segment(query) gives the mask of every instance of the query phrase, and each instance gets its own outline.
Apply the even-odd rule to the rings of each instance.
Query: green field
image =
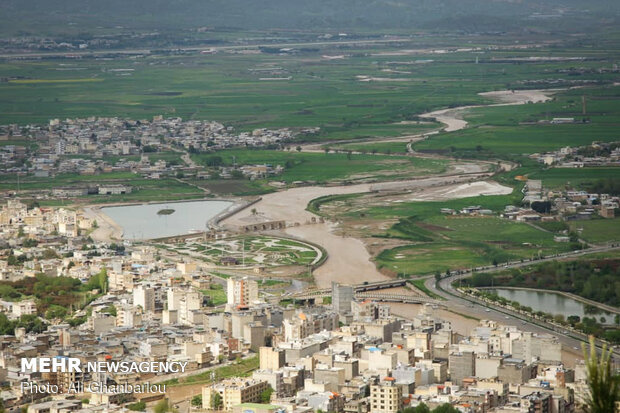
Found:
[[[439,211],[443,208],[450,208],[457,211],[467,206],[478,205],[498,213],[504,210],[505,206],[519,204],[521,197],[520,192],[516,189],[513,194],[497,196],[481,196],[441,202],[408,202],[390,203],[388,207],[381,198],[375,201],[364,196],[352,195],[326,197],[311,204],[310,209],[339,221],[348,222],[355,226],[362,222],[367,226],[374,222],[396,222],[383,231],[364,232],[362,236],[372,238],[368,241],[375,244],[378,239],[392,240],[402,245],[382,250],[375,258],[377,266],[402,276],[410,276],[463,269],[520,259],[526,259],[570,250],[571,246],[566,243],[558,243],[553,240],[554,234],[524,223],[507,220],[494,215],[481,217],[462,215],[444,215]]]
[[[208,159],[217,156],[221,157],[226,165],[233,165],[233,159],[238,165],[247,164],[265,164],[280,165],[286,168],[284,173],[270,178],[272,180],[277,180],[289,183],[296,181],[314,181],[318,183],[322,183],[332,180],[363,180],[371,178],[396,179],[419,175],[444,172],[449,161],[410,157],[396,157],[392,156],[332,153],[299,153],[294,150],[288,151],[244,150],[226,150],[211,154],[192,155],[193,161],[206,165]]]
[[[618,60],[620,53],[609,47],[616,37],[600,37],[587,49],[577,46],[540,47],[534,50],[514,48],[486,50],[484,54],[465,50],[439,54],[424,49],[412,55],[401,52],[434,42],[442,46],[464,42],[460,36],[422,40],[414,37],[396,45],[348,45],[322,44],[287,55],[272,53],[218,53],[214,55],[156,53],[130,58],[120,56],[104,60],[87,57],[73,61],[56,57],[37,61],[0,61],[0,78],[11,79],[0,83],[0,123],[46,122],[51,118],[67,118],[91,116],[121,116],[144,120],[156,115],[221,121],[239,131],[248,131],[258,127],[321,127],[317,135],[300,136],[300,140],[320,142],[344,151],[366,151],[367,155],[328,154],[267,151],[227,150],[215,154],[231,166],[233,154],[237,164],[262,163],[288,165],[283,175],[271,178],[289,183],[297,181],[389,180],[445,171],[447,162],[417,158],[370,156],[373,151],[382,154],[397,154],[406,152],[406,142],[380,142],[371,139],[414,135],[437,128],[437,124],[419,123],[418,115],[436,109],[495,102],[477,93],[502,89],[554,88],[553,99],[544,103],[471,109],[462,114],[470,125],[465,130],[435,135],[414,145],[414,150],[436,152],[449,156],[484,159],[503,158],[528,163],[524,155],[568,146],[586,145],[596,140],[617,140],[616,126],[620,123],[620,87],[611,85],[618,79],[605,62]],[[264,182],[226,182],[216,181],[187,181],[218,194],[253,195],[273,190]],[[581,185],[587,178],[569,176],[573,172],[542,171],[540,165],[533,165],[530,170],[518,169],[510,174],[531,173],[531,177],[540,176],[554,187],[564,185],[564,179]],[[516,64],[500,59],[532,56],[545,57],[551,54],[555,57],[588,56],[576,70],[574,61],[535,61]],[[200,189],[170,182],[165,187],[174,199],[200,196]],[[574,71],[586,71],[588,86],[569,90],[572,75]],[[145,188],[122,199],[162,199],[145,183]],[[555,117],[571,117],[588,123],[557,125],[545,123]],[[152,161],[159,159],[180,163],[179,153],[149,154]],[[11,176],[0,182],[0,189],[16,189]],[[615,170],[600,170],[592,173],[588,178],[613,175]],[[202,164],[213,154],[197,154],[193,159]],[[24,189],[44,187],[44,183],[24,182]],[[587,113],[582,116],[581,97],[587,98]],[[332,60],[323,56],[344,53],[344,59]],[[260,80],[271,77],[291,77],[286,81]],[[360,81],[359,76],[367,76],[374,81]],[[477,39],[481,45],[492,39]],[[65,184],[60,176],[54,183]],[[233,34],[217,33],[227,38]],[[28,146],[33,142],[17,141]],[[112,163],[120,158],[110,157]]]
[[[399,46],[374,45],[347,47],[347,59],[327,61],[322,55],[343,53],[337,45],[320,45],[293,55],[219,53],[215,55],[149,55],[130,59],[121,57],[105,60],[86,58],[75,61],[51,58],[39,61],[13,61],[0,63],[0,77],[21,77],[19,82],[0,82],[0,123],[46,122],[51,118],[98,116],[124,116],[141,120],[159,114],[188,118],[219,120],[246,130],[256,127],[294,127],[320,126],[323,132],[316,138],[322,140],[347,139],[374,136],[395,136],[420,132],[420,125],[404,125],[399,122],[414,120],[416,115],[438,108],[489,102],[477,92],[510,88],[527,88],[527,81],[556,81],[563,71],[572,69],[575,62],[515,63],[475,64],[477,53],[465,51],[445,54],[419,53],[414,58],[427,63],[412,63],[411,56],[398,56],[402,48],[426,45],[427,40],[413,38]],[[579,63],[586,70],[591,70],[588,80],[610,84],[616,79],[613,73],[596,72],[600,65],[599,59],[617,59],[617,53],[602,43],[586,51],[579,49],[553,50],[556,55],[586,54],[593,60]],[[534,51],[500,50],[487,52],[485,59],[549,54],[549,48]],[[578,111],[579,106],[563,109],[557,102],[543,105],[530,105],[537,111],[558,116]],[[601,118],[609,118],[606,107],[596,107],[607,102],[613,109],[614,101],[591,102],[593,126]],[[292,76],[289,81],[263,81],[264,70],[276,67],[280,77]],[[458,36],[446,39],[431,39],[439,44],[463,42]],[[379,81],[361,82],[356,76],[372,76]],[[581,92],[577,91],[570,98],[575,101]],[[490,115],[479,123],[488,122],[494,117]]]
[[[495,217],[452,217],[436,216],[429,219],[409,221],[405,224],[397,224],[388,231],[389,235],[415,242],[415,244],[387,250],[377,255],[377,262],[379,266],[388,268],[398,273],[413,274],[424,274],[432,272],[467,268],[504,262],[521,258],[526,259],[570,250],[568,245],[554,242],[553,235],[542,231],[523,223],[518,223]]]
[[[594,219],[586,221],[580,221],[568,223],[571,229],[581,235],[579,236],[588,242],[595,243],[602,243],[616,241],[620,241],[620,216],[613,219]]]
[[[331,150],[339,150],[371,153],[394,154],[402,154],[407,153],[407,141],[395,142],[385,142],[377,141],[379,142],[367,143],[354,143],[334,145],[335,146],[330,145],[326,146]]]
[[[532,174],[528,175],[529,178],[542,180],[544,187],[550,189],[563,189],[567,187],[585,189],[594,182],[601,179],[618,179],[620,176],[620,168],[608,167],[592,167],[588,168],[552,168],[541,170]]]
[[[476,157],[495,155],[506,158],[555,150],[565,146],[581,146],[588,145],[595,141],[614,141],[618,139],[615,128],[620,122],[620,88],[608,86],[569,90],[560,90],[553,93],[553,100],[544,103],[478,108],[465,110],[462,115],[469,122],[468,129],[450,133],[445,133],[415,144],[414,149],[422,151],[436,151]],[[569,124],[550,124],[551,119],[560,117],[572,117],[579,123]],[[586,116],[582,114],[581,97],[586,96],[587,108]]]

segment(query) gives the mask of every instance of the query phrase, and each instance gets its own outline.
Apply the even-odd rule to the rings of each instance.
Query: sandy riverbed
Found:
[[[222,221],[221,224],[225,226],[230,225],[239,225],[244,224],[244,220],[252,215],[252,209],[269,219],[276,220],[284,220],[290,224],[297,223],[304,224],[311,220],[315,215],[305,209],[311,200],[324,196],[340,194],[362,193],[370,191],[370,185],[364,184],[359,185],[343,186],[321,187],[315,186],[294,188],[269,194],[263,195],[261,200],[251,208],[243,210],[236,214]]]
[[[493,99],[501,103],[486,105],[475,105],[444,109],[431,112],[420,115],[421,118],[434,118],[438,121],[446,125],[444,129],[445,132],[451,132],[463,129],[467,126],[468,122],[462,119],[464,111],[475,108],[486,107],[516,105],[525,104],[530,102],[533,103],[544,102],[551,99],[548,95],[553,92],[548,90],[504,90],[480,93],[478,95]]]
[[[499,183],[492,181],[478,181],[474,182],[455,185],[450,185],[442,187],[430,189],[414,196],[409,199],[411,201],[437,201],[453,199],[457,199],[477,196],[482,195],[506,195],[512,193],[513,189],[499,184]]]
[[[85,207],[83,210],[85,216],[96,221],[98,226],[90,235],[93,240],[99,242],[113,242],[121,240],[123,233],[122,228],[119,226],[98,207]]]
[[[513,91],[509,90],[503,90],[501,91],[496,91],[480,93],[480,96],[491,98],[506,104],[524,104],[529,102],[536,103],[547,101],[551,99],[549,90],[517,90]]]

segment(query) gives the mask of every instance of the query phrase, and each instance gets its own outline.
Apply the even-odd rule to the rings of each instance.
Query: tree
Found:
[[[117,311],[116,307],[112,304],[104,308],[103,312],[110,314],[112,316],[116,317],[117,315]]]
[[[44,250],[42,256],[45,259],[50,259],[59,258],[58,254],[52,249],[50,248],[48,248]]]
[[[45,324],[41,321],[37,315],[33,314],[28,314],[26,315],[22,315],[18,321],[15,327],[21,327],[25,328],[26,332],[41,333],[46,330]]]
[[[193,397],[192,398],[190,404],[191,402],[191,405],[198,408],[202,406],[202,395],[200,394]]]
[[[48,319],[62,319],[67,316],[68,309],[65,307],[57,305],[51,305],[48,309],[45,314],[45,318]]]
[[[260,397],[261,403],[267,404],[268,403],[271,401],[271,396],[273,392],[273,388],[269,387],[267,389],[262,392],[261,391]]]
[[[107,272],[105,266],[98,274],[91,277],[87,283],[86,286],[87,289],[99,289],[103,293],[107,292],[108,281]]]
[[[408,407],[402,410],[402,413],[430,413],[430,409],[426,404],[422,403],[421,403],[415,407]]]
[[[157,403],[154,407],[154,413],[165,413],[175,410],[173,409],[172,409],[169,403],[168,399],[163,399]]]
[[[551,209],[551,202],[547,201],[534,201],[536,202],[532,202],[531,207],[533,210],[539,213],[549,213]]]
[[[243,179],[244,177],[243,171],[236,169],[231,172],[231,177],[235,179]]]
[[[219,410],[222,406],[223,404],[221,396],[218,392],[214,392],[211,396],[210,405],[211,408],[215,410]],[[157,413],[159,412],[154,412]]]
[[[589,355],[585,345],[582,345],[586,367],[588,390],[585,402],[585,410],[589,413],[606,413],[615,411],[616,405],[620,400],[620,375],[612,371],[612,365],[611,360],[612,351],[607,349],[605,344],[599,357],[597,353],[594,336],[590,336],[589,345]]]
[[[301,146],[297,146],[296,148],[297,152],[301,152],[302,148]]]
[[[218,156],[212,156],[205,159],[206,166],[213,167],[221,166],[223,164],[223,160],[222,157]]]
[[[0,313],[0,335],[13,335],[14,333],[14,323],[8,319],[8,318],[4,313]]]
[[[459,412],[455,407],[448,403],[445,403],[435,408],[432,412],[435,413],[459,413]]]

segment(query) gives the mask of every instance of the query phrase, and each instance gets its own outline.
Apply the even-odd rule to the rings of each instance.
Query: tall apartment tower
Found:
[[[466,351],[458,353],[453,353],[449,355],[449,368],[451,381],[459,385],[462,385],[463,379],[469,377],[475,376],[475,353],[470,351]]]
[[[133,300],[134,306],[141,306],[145,312],[154,311],[155,309],[155,292],[154,288],[149,287],[145,285],[140,285],[133,289]]]
[[[352,305],[354,291],[353,287],[348,285],[342,285],[336,282],[332,282],[332,308],[339,314],[346,314],[351,313],[352,309],[351,303]]]
[[[402,390],[401,386],[396,385],[394,377],[386,377],[378,384],[371,386],[371,411],[374,413],[396,413],[403,408]]]
[[[256,281],[251,280],[246,277],[241,278],[229,278],[227,282],[227,303],[229,307],[242,306],[248,306],[258,299],[258,285]]]
[[[259,352],[260,370],[269,370],[276,371],[285,366],[285,353],[284,349],[280,349],[271,347],[260,347]]]

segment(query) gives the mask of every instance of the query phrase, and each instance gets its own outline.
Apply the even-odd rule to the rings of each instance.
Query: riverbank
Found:
[[[92,206],[88,207],[84,207],[83,212],[86,217],[93,220],[97,223],[97,227],[91,232],[90,237],[97,242],[104,242],[109,243],[121,241],[123,236],[123,230],[117,223],[104,213],[102,212],[100,207],[96,206]]]

